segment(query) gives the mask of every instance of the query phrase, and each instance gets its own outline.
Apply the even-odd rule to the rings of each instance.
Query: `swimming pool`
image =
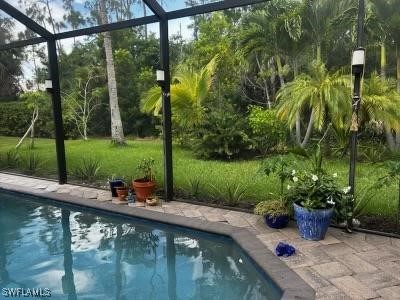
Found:
[[[121,218],[98,211],[82,209],[28,196],[0,192],[0,286],[2,290],[14,288],[30,289],[35,288],[48,289],[51,293],[51,299],[279,299],[282,295],[281,289],[261,271],[231,238],[133,218]]]

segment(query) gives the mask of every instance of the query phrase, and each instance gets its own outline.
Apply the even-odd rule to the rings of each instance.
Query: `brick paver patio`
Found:
[[[169,202],[156,207],[141,207],[137,209],[146,209],[193,218],[198,218],[212,222],[222,222],[235,226],[245,228],[254,233],[260,241],[273,251],[279,241],[284,241],[294,246],[297,250],[296,255],[281,259],[316,291],[316,299],[400,299],[400,239],[360,233],[347,234],[338,229],[330,228],[325,240],[317,242],[304,240],[299,237],[294,223],[282,230],[269,229],[263,222],[262,218],[253,214],[179,202]],[[25,190],[36,193],[55,192],[101,201],[112,201],[118,205],[118,201],[113,200],[108,191],[71,185],[59,185],[54,182],[0,173],[0,187],[7,188],[7,184],[21,187],[21,191]]]

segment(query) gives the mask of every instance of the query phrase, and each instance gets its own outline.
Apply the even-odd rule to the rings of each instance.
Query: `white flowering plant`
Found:
[[[331,175],[324,173],[315,174],[307,172],[301,172],[292,177],[292,182],[291,188],[286,191],[285,196],[286,201],[293,203],[295,202],[305,208],[310,210],[317,209],[324,209],[334,207],[336,203],[340,203],[342,201],[344,194],[343,187],[339,187],[333,175]]]

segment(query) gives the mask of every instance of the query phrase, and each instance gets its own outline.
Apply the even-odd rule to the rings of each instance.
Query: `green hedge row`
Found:
[[[0,104],[0,135],[5,136],[22,136],[28,128],[30,124],[32,112],[26,106],[23,102],[16,101],[14,102],[8,102]],[[51,111],[45,110],[40,112],[39,117],[36,124],[35,131],[35,137],[41,137],[50,138],[54,136],[54,126]]]

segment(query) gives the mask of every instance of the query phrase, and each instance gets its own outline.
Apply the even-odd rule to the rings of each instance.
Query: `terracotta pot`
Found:
[[[117,194],[120,201],[126,201],[127,195],[128,197],[128,188],[120,187],[118,188],[117,189]]]
[[[146,181],[142,179],[135,179],[137,180],[133,180],[132,184],[136,194],[136,197],[137,201],[144,202],[150,196],[151,196],[155,189],[156,183],[153,181]]]

